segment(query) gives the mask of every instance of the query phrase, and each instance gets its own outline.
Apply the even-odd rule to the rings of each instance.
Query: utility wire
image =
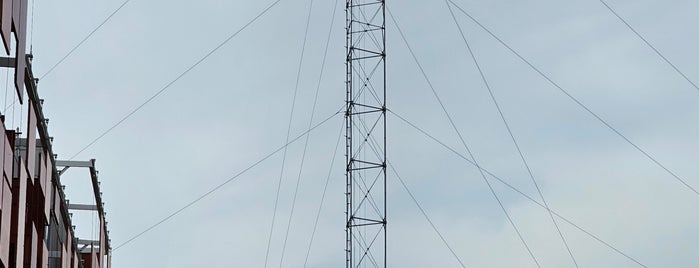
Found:
[[[12,104],[6,106],[3,111],[2,114],[5,114],[6,112],[9,108],[13,108],[16,103],[18,103],[18,100],[14,100],[12,103]]]
[[[95,33],[104,25],[127,4],[130,0],[126,0],[108,16],[95,28],[76,45],[66,54],[47,71],[47,72],[40,76],[43,80],[56,68],[62,63],[71,55],[82,45]],[[33,41],[33,34],[32,39]]]
[[[281,167],[278,180],[273,211],[265,256],[264,268],[266,268],[269,260],[269,256],[275,223],[276,223],[276,217],[278,209],[279,198],[281,190],[281,186],[284,173],[288,148],[284,148]],[[289,116],[286,139],[288,141],[291,131],[292,124],[295,108],[303,62],[306,46],[308,27],[308,21],[307,23],[303,40],[302,48],[301,48],[294,89]],[[283,254],[281,260],[283,263]],[[309,19],[310,17],[310,11],[309,13]]]
[[[555,82],[529,61],[511,47],[463,9],[451,0],[447,0],[455,7],[477,24],[481,28],[485,31],[516,56],[541,76],[565,95],[613,132],[642,154],[673,177],[688,189],[698,196],[699,196],[699,192],[682,178],[676,174],[643,149],[637,145],[619,131],[609,123],[585,105],[557,83]]]
[[[483,70],[478,61],[455,15],[451,6],[447,0],[444,0],[449,10],[450,14],[456,25],[470,55],[480,75],[482,81],[490,96],[492,101],[498,112],[519,155],[521,160],[527,171],[529,176],[549,214],[551,220],[569,255],[575,267],[580,267],[576,260],[572,251],[558,224],[550,210],[549,206],[525,157],[502,110],[485,75]]]
[[[417,207],[439,237],[443,243],[449,250],[452,254],[455,259],[459,262],[460,266],[464,268],[466,267],[462,261],[458,256],[442,234],[438,229],[416,198],[405,182],[398,173],[395,168],[393,164],[389,163],[391,169],[398,179],[401,184]]]
[[[133,236],[123,243],[115,247],[112,251],[115,251],[124,246],[127,245],[140,237],[150,231],[174,217],[193,205],[197,203],[209,195],[215,192],[227,184],[234,181],[247,172],[273,156],[308,134],[328,121],[343,111],[339,110],[315,125],[310,129],[302,133],[262,158],[225,181],[208,191],[174,212],[137,234]]]
[[[295,187],[290,211],[283,243],[279,267],[282,268],[284,262],[284,258],[290,230],[297,200],[297,196],[302,176],[310,135],[305,136],[304,146]],[[314,1],[310,0],[306,22],[300,62],[299,63],[296,84],[296,89],[298,88],[301,72],[304,54],[306,46],[312,11]],[[316,89],[308,127],[310,129],[312,125],[316,109],[320,86],[319,86]],[[324,63],[321,69],[321,75],[318,84],[319,85],[321,80],[324,66]],[[292,117],[290,117],[289,126],[290,128]],[[294,100],[296,96],[296,93],[294,93]],[[293,113],[293,107],[292,109],[292,115]]]
[[[265,14],[273,7],[278,4],[281,0],[276,0],[243,26],[229,36],[192,65],[186,69],[162,88],[114,124],[69,158],[71,160],[90,147],[106,135],[140,110],[149,103],[168,89],[175,83],[204,61],[222,47]]]
[[[304,268],[307,267],[308,262],[318,225],[320,216],[322,210],[326,195],[327,190],[330,180],[337,153],[342,135],[344,131],[344,124],[343,122],[340,133],[336,142],[336,143],[328,174],[326,178],[324,187],[318,210],[316,216],[307,251],[304,263]]]
[[[36,5],[35,4],[36,0],[32,0],[32,6],[31,19],[30,38],[30,54],[33,54],[33,48],[34,30],[34,13]]]
[[[395,18],[389,10],[389,14],[405,44],[432,92],[434,96],[440,105],[451,125],[457,134],[462,144],[469,155],[470,158],[473,159],[474,163],[477,163],[476,159],[453,120],[439,96],[409,44]],[[517,226],[512,219],[502,202],[484,173],[481,169],[478,170],[481,176],[488,187],[491,193],[496,200],[503,212],[527,251],[538,268],[541,267],[539,263]]]
[[[615,247],[609,243],[588,231],[553,210],[547,209],[546,206],[527,194],[502,179],[498,176],[474,162],[445,143],[424,130],[393,111],[389,110],[389,112],[406,124],[453,153],[457,156],[495,179],[507,187],[544,209],[551,211],[551,213],[582,232],[631,261],[643,267],[647,267],[636,259]]]
[[[323,55],[320,72],[315,93],[314,102],[311,114],[311,118],[309,121],[309,129],[312,124],[322,80],[324,72],[331,35],[333,29],[338,2],[338,0],[335,0],[333,7],[333,12]],[[337,148],[339,145],[341,134],[338,138],[331,163],[331,167],[325,183],[319,208],[314,225],[304,263],[304,268],[307,265],[317,226],[324,201],[329,181],[332,168],[334,164]],[[292,204],[292,210],[287,227],[283,249],[285,249],[292,217],[298,189],[298,185],[300,181],[308,143],[310,135],[306,137],[301,164],[301,166],[297,180],[297,184],[294,196],[294,201]],[[310,9],[309,14],[306,32],[308,29],[308,25],[310,22]],[[311,7],[313,2],[311,1]]]
[[[465,265],[455,252],[454,250],[439,230],[423,208],[405,182],[402,178],[398,173],[394,166],[391,162],[387,162],[388,166],[389,166],[413,201],[436,233],[445,246],[449,249],[455,259],[460,263],[461,267],[465,268]],[[369,140],[369,147],[373,150],[374,148],[372,144],[377,144],[377,142],[373,136],[369,136],[364,140]]]
[[[610,6],[603,0],[598,0],[616,17],[628,28],[640,39],[650,48],[662,59],[697,90],[699,90],[699,86],[698,86],[686,75],[667,58],[654,46],[645,38],[633,27],[623,18]]]
[[[7,104],[8,92],[9,90],[5,90],[4,101],[4,102],[3,106],[5,107],[0,115],[6,115],[6,112],[9,107]],[[9,72],[9,68],[4,70],[6,70],[6,76],[5,87],[6,89],[8,88]]]

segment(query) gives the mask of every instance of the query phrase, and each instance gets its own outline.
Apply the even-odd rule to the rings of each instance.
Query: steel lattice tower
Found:
[[[386,9],[384,0],[346,0],[346,110],[345,114],[346,132],[346,268],[365,267],[386,267],[387,262],[386,253],[386,166],[386,108],[385,21]]]

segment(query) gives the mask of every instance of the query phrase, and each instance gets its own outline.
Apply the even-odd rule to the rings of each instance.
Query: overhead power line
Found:
[[[296,206],[296,203],[304,166],[310,137],[308,134],[305,139],[298,175],[297,177],[287,224],[280,260],[279,268],[283,267],[287,244],[292,221]],[[310,25],[314,0],[310,0],[306,22],[302,47],[297,74],[294,95],[294,103],[295,105],[296,96],[298,89],[301,76],[302,68]],[[308,128],[312,126],[317,104],[319,90],[319,86],[315,92],[315,96],[310,116]],[[292,109],[289,121],[289,129],[291,128],[292,118],[293,120],[294,105],[292,105]],[[279,182],[281,186],[281,178],[282,174],[281,173]],[[322,78],[322,70],[321,72],[321,80]],[[270,234],[270,242],[271,240],[271,232]],[[282,173],[283,173],[283,166],[282,168]]]
[[[453,11],[451,6],[447,0],[445,2],[452,18],[457,27],[461,37],[465,44],[470,56],[474,63],[478,71],[482,81],[490,96],[492,101],[498,112],[501,119],[504,124],[511,139],[519,155],[522,162],[525,167],[532,182],[537,190],[538,194],[546,208],[553,224],[567,251],[575,267],[579,267],[576,259],[569,245],[558,224],[550,210],[549,206],[530,167],[508,122],[494,94],[481,66],[480,65],[477,58],[474,53]]]
[[[30,47],[30,54],[33,54],[33,48],[34,30],[35,26],[34,17],[35,10],[37,6],[35,5],[36,0],[32,0],[31,13],[31,19],[30,34],[29,32],[30,38],[30,43],[29,41]]]
[[[337,6],[339,1],[335,0],[329,28],[322,60],[319,75],[315,92],[313,105],[309,122],[309,128],[312,126],[321,85],[325,69],[328,50],[330,43],[330,39],[334,25]],[[336,153],[341,136],[341,132],[338,138],[331,162],[331,167],[326,180],[322,196],[310,240],[304,263],[304,268],[307,265],[310,254],[320,215],[324,201],[331,173],[330,172],[335,161]],[[283,265],[283,258],[291,225],[291,222],[296,201],[296,199],[304,165],[307,148],[309,141],[310,135],[307,135],[305,140],[301,163],[300,165],[291,211],[284,240],[284,244],[282,254],[282,261],[279,266]],[[306,34],[308,31],[308,27],[310,23],[310,18],[313,1],[311,1],[306,28]]]
[[[435,89],[426,73],[412,49],[393,15],[390,11],[388,13],[395,25],[402,39],[409,51],[413,59],[417,65],[423,77],[431,90],[433,95],[440,105],[452,127],[456,133],[469,156],[475,164],[477,161],[462,135]],[[507,210],[498,195],[495,191],[490,182],[482,170],[478,169],[481,176],[509,222],[512,227],[535,264],[539,267],[541,266],[534,254]]]
[[[103,132],[69,158],[71,160],[78,156],[81,153],[93,145],[102,138],[136,113],[153,100],[159,96],[179,80],[217,51],[230,41],[240,33],[247,28],[280,2],[282,0],[276,0],[244,25],[225,39],[201,58],[182,72],[153,95],[150,97],[119,120],[109,128]]]
[[[319,221],[322,209],[324,204],[328,186],[329,184],[338,150],[341,138],[342,138],[345,127],[343,123],[336,142],[335,149],[334,147],[333,155],[325,182],[320,202],[316,215],[311,235],[304,262],[304,268],[307,267],[310,254],[317,230],[317,228]]]
[[[94,34],[104,25],[116,14],[131,0],[126,0],[118,7],[108,16],[96,27],[77,44],[57,62],[46,72],[43,75],[39,76],[41,79],[45,79],[48,75],[62,63],[90,38]],[[33,40],[33,33],[32,38]],[[33,22],[33,17],[32,20]]]
[[[654,157],[628,138],[604,119],[584,104],[570,93],[535,66],[529,61],[486,27],[453,1],[452,0],[448,0],[451,4],[477,24],[481,28],[526,64],[532,69],[584,110],[605,126],[654,163],[665,171],[679,182],[685,187],[699,197],[699,191],[694,188],[681,177],[672,171]]]
[[[454,258],[458,261],[461,267],[465,268],[465,265],[462,260],[458,256],[453,248],[447,241],[444,235],[439,230],[429,216],[426,211],[419,202],[406,183],[398,173],[395,167],[392,163],[387,161],[387,166],[391,169],[398,179],[401,184],[417,207],[435,232],[443,243],[451,253]],[[372,144],[379,144],[373,136],[368,136],[369,147],[373,149],[376,146],[372,146]]]
[[[598,0],[616,17],[630,30],[651,49],[676,72],[681,76],[688,82],[690,83],[692,87],[699,91],[699,86],[696,85],[691,79],[666,57],[653,45],[642,35],[633,27],[622,17],[610,6],[603,0]]]
[[[446,246],[451,253],[454,258],[458,261],[461,267],[465,268],[466,266],[458,256],[455,251],[452,247],[446,240],[444,236],[438,229],[434,223],[420,204],[414,195],[405,182],[396,170],[393,164],[389,163],[389,166],[396,176],[401,184],[417,207],[420,211],[423,216],[428,222],[432,228],[436,233],[445,246]]]
[[[434,136],[403,117],[395,112],[390,110],[388,111],[409,126],[454,154],[465,161],[498,181],[515,192],[529,200],[543,209],[550,210],[554,215],[587,235],[595,240],[629,260],[643,267],[647,267],[638,260],[617,248],[599,237],[576,224],[567,218],[561,215],[554,210],[547,209],[545,205],[535,199],[504,180],[490,171],[484,168],[473,161]]]
[[[316,124],[310,129],[291,139],[286,143],[260,159],[220,184],[214,187],[177,210],[125,241],[114,248],[113,252],[127,245],[164,223],[176,216],[182,212],[218,190],[227,184],[234,181],[238,178],[274,155],[281,151],[327,122],[338,114],[343,110],[339,110]]]

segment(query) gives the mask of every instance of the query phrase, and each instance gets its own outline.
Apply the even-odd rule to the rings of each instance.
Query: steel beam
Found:
[[[9,68],[14,68],[16,65],[16,58],[8,57],[0,57],[0,67]]]
[[[81,210],[92,211],[96,211],[98,210],[96,205],[82,204],[68,204],[68,209],[71,210]]]
[[[60,160],[56,160],[56,166],[61,167],[83,167],[92,168],[95,166],[94,165],[93,161],[80,161]]]
[[[89,168],[90,178],[93,187],[94,196],[96,205],[88,207],[90,208],[82,210],[95,210],[101,215],[101,219],[105,218],[104,206],[99,186],[98,173],[95,167],[96,159],[92,159],[88,161],[57,160],[56,161],[56,166],[60,167],[64,167],[60,172],[59,170],[59,175],[65,172],[68,168],[73,167]],[[106,248],[110,248],[110,243],[109,238],[107,234],[107,224],[105,220],[104,225],[104,230],[102,230],[105,234],[105,242]],[[87,207],[80,207],[85,205],[78,205],[78,207],[85,208]]]
[[[99,245],[99,241],[93,240],[77,239],[77,244],[80,245],[90,245],[97,246]]]

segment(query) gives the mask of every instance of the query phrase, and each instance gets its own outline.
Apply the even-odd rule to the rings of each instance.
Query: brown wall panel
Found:
[[[69,267],[70,263],[70,259],[69,255],[72,255],[73,250],[74,252],[73,244],[73,240],[72,238],[70,239],[66,239],[65,243],[64,243],[66,251],[66,254],[63,255],[66,260],[66,267]]]
[[[44,176],[45,185],[44,194],[45,198],[44,211],[44,216],[47,220],[50,219],[51,199],[52,201],[53,183],[51,179],[52,172],[46,171],[51,167],[49,166],[51,162],[47,156],[47,152],[48,151],[44,150],[44,172],[43,176]]]
[[[100,225],[100,240],[99,245],[100,249],[99,254],[99,261],[100,267],[105,267],[103,261],[104,263],[104,256],[106,256],[106,235],[105,230],[106,230],[104,222],[105,222],[103,215],[99,215]]]
[[[45,151],[41,150],[38,154],[37,158],[36,158],[38,162],[37,165],[37,170],[38,174],[35,175],[39,178],[39,179],[42,191],[45,196],[46,194],[46,187],[47,183],[46,178],[47,180],[47,174],[46,169],[47,171],[46,158]]]
[[[41,263],[40,267],[47,267],[48,265],[48,251],[49,253],[47,246],[45,242],[42,242],[41,245],[42,245],[41,248],[43,255],[42,253]]]
[[[28,236],[25,236],[25,261],[24,263],[26,268],[31,268],[38,267],[38,241],[37,237],[38,233],[34,224],[27,224],[28,229],[27,232]]]
[[[70,267],[72,260],[72,255],[70,250],[66,250],[66,247],[61,247],[61,251],[62,257],[60,263],[61,266],[59,267]]]
[[[11,209],[11,206],[9,205],[4,205],[3,202],[3,190],[6,186],[5,187],[6,183],[4,179],[0,179],[0,217],[2,214],[1,212],[3,208],[10,209]],[[1,222],[1,218],[0,221],[0,230],[2,230],[1,227],[2,227]]]
[[[61,204],[62,201],[59,194],[56,192],[53,197],[54,199],[54,205],[53,209],[59,222],[62,222],[63,220],[61,216],[62,215]],[[56,186],[54,187],[58,187],[60,186]]]
[[[1,145],[0,151],[2,154],[1,158],[2,158],[2,172],[10,185],[12,185],[13,171],[13,150],[8,139],[9,136],[6,134],[11,134],[15,132],[2,131],[4,132],[1,134],[3,137],[0,141],[0,147]]]
[[[83,261],[83,267],[86,268],[91,268],[93,267],[92,262],[92,257],[91,259],[92,254],[89,252],[85,252],[87,253],[81,253],[81,258]]]
[[[66,250],[70,248],[68,247],[65,246],[61,247],[61,257],[62,255],[61,264],[62,266],[60,267],[68,267],[66,266],[70,263],[70,259],[68,253],[71,250]]]
[[[26,71],[25,73],[26,63],[26,35],[27,5],[27,0],[14,0],[13,7],[13,21],[16,27],[17,42],[16,57],[17,61],[15,76],[15,87],[21,104],[23,100],[24,86]],[[19,5],[18,9],[15,5]]]
[[[12,199],[11,186],[4,180],[0,182],[2,186],[2,198],[0,200],[3,204],[3,208],[0,212],[0,259],[5,267],[9,267],[9,251],[11,228],[10,224],[11,224]]]
[[[24,243],[25,229],[26,213],[25,215],[26,207],[26,200],[27,182],[28,178],[23,161],[19,161],[19,177],[13,184],[13,194],[12,227],[11,242],[16,243],[15,259],[15,263],[20,265],[24,263],[24,249],[25,247]]]
[[[21,12],[21,1],[25,1],[23,0],[11,0],[12,4],[12,14],[11,18],[12,26],[12,30],[16,33],[19,28],[19,16]],[[17,41],[18,41],[17,36],[15,36],[16,40]]]
[[[37,252],[36,257],[37,255],[37,260],[36,262],[38,266],[36,267],[47,267],[48,263],[48,251],[46,250],[46,246],[45,241],[43,237],[44,236],[42,226],[44,226],[44,224],[35,223],[37,235],[37,246],[36,248]],[[43,260],[46,258],[46,261]]]
[[[14,175],[13,172],[13,153],[12,142],[8,139],[13,138],[14,131],[5,131],[5,138],[0,142],[4,143],[2,151],[3,153],[3,171],[6,177],[10,181],[10,185],[12,185],[12,179]]]
[[[33,100],[28,100],[27,134],[26,153],[27,158],[26,158],[29,175],[29,177],[33,179],[39,177],[36,174],[36,143],[37,121],[37,117],[33,106],[37,104]]]
[[[7,142],[7,138],[4,136],[6,135],[5,131],[0,131],[0,170],[4,171],[0,173],[0,175],[5,174],[7,174],[7,177],[9,180],[10,185],[12,185],[12,175],[11,177],[12,171],[12,164],[6,167],[10,169],[6,171],[8,172],[4,172],[5,168],[5,158],[9,158],[6,160],[10,160],[10,163],[12,163],[11,153],[10,151],[10,155],[5,155],[5,148],[9,148],[9,143]],[[4,130],[5,129],[5,125],[0,123],[0,127]]]
[[[37,226],[37,230],[40,235],[39,239],[43,239],[44,235],[44,231],[45,227],[48,223],[49,218],[45,216],[44,212],[45,210],[46,197],[44,195],[43,189],[40,187],[39,180],[35,178],[35,183],[32,194],[33,195],[32,204],[32,209],[31,213],[34,222]]]
[[[2,38],[5,50],[8,55],[10,52],[12,23],[13,5],[13,0],[1,0],[0,9],[0,34]]]
[[[94,268],[98,268],[100,267],[98,261],[98,256],[97,251],[93,249],[91,256],[92,260],[91,261],[91,267]]]

